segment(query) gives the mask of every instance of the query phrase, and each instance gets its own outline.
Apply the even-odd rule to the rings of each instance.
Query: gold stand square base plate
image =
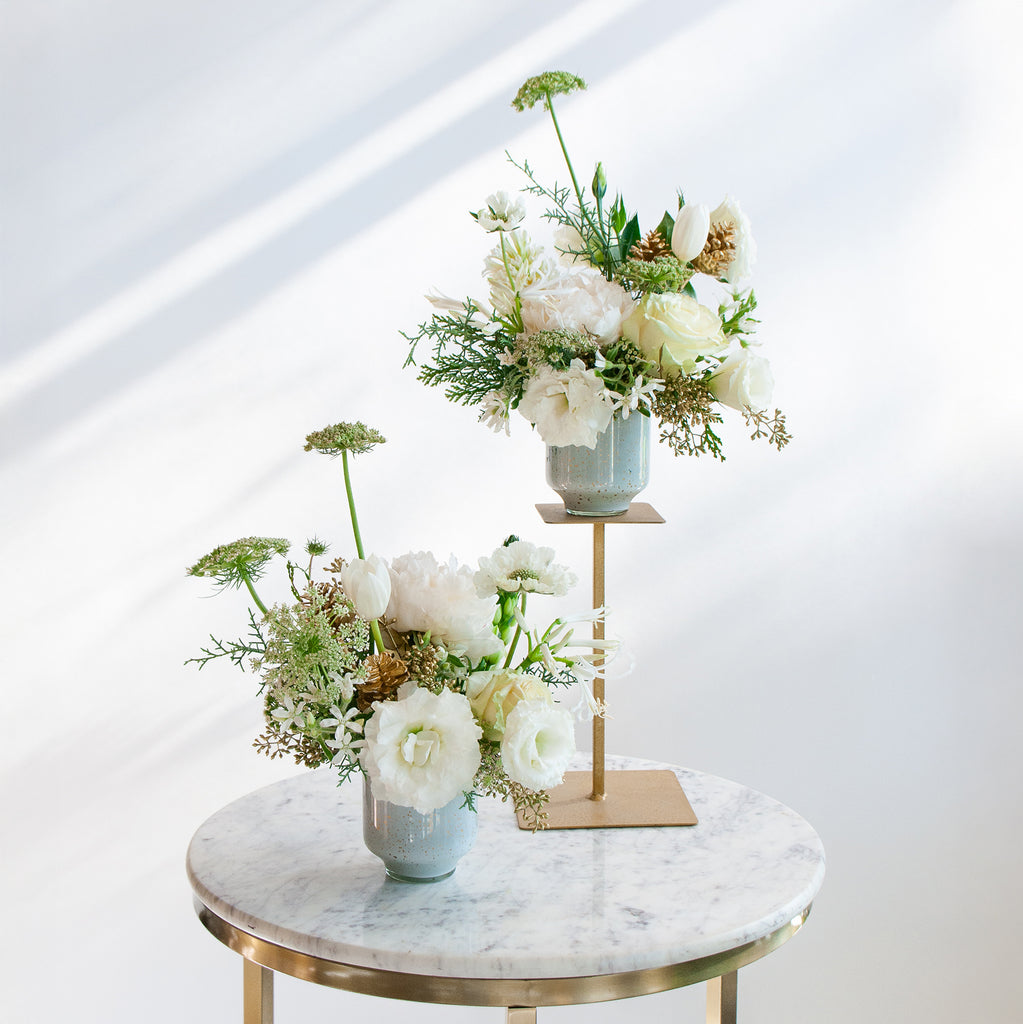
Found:
[[[640,771],[607,771],[604,777],[604,799],[593,799],[593,777],[591,771],[567,772],[563,783],[549,791],[550,801],[547,806],[548,829],[577,829],[631,827],[686,826],[697,824],[697,818],[675,774],[668,770],[644,770]],[[528,827],[520,814],[517,819],[521,830]]]

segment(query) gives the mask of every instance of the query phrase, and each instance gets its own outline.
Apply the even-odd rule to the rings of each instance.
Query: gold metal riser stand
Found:
[[[550,790],[550,801],[547,807],[547,829],[695,825],[697,819],[677,778],[672,771],[605,771],[605,719],[596,715],[593,720],[592,772],[569,772],[561,785]],[[594,517],[570,515],[561,504],[537,504],[537,509],[545,523],[557,525],[593,525],[593,608],[605,606],[605,541],[604,528],[606,524],[664,524],[664,519],[649,504],[634,502],[626,513],[612,517]],[[601,705],[605,702],[605,683],[602,657],[595,661],[594,696]],[[604,639],[604,623],[601,619],[594,622],[593,637],[596,642]],[[520,814],[520,828],[528,827]]]

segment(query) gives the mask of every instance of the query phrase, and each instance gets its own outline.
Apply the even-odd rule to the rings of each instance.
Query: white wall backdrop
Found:
[[[401,369],[406,331],[428,316],[425,290],[473,291],[487,243],[464,212],[519,181],[503,150],[558,171],[552,135],[542,113],[514,114],[508,103],[523,79],[551,67],[578,72],[592,87],[559,108],[578,167],[600,160],[644,220],[655,221],[676,187],[713,205],[726,190],[741,199],[758,237],[762,334],[795,441],[782,455],[729,427],[725,465],[656,454],[648,498],[668,519],[666,526],[607,532],[611,627],[628,642],[634,671],[612,683],[611,750],[690,765],[745,782],[788,803],[815,824],[829,852],[829,873],[805,933],[741,975],[740,1012],[746,1024],[1017,1021],[1023,1013],[1019,800],[1021,481],[1018,174],[1023,103],[1016,61],[1021,18],[1014,3],[853,0],[700,3],[665,0],[489,0],[142,0],[6,0],[2,51],[2,518],[3,913],[0,1018],[13,1023],[240,1020],[240,962],[197,924],[182,864],[189,835],[207,815],[238,795],[296,770],[250,750],[260,717],[253,678],[228,667],[183,667],[210,631],[232,632],[242,605],[184,577],[184,567],[218,543],[248,534],[327,537],[344,549],[347,527],[338,467],[301,451],[308,430],[356,418],[382,429],[390,443],[354,465],[365,536],[385,556],[420,547],[474,561],[512,531],[552,545],[587,578],[589,533],[541,525],[532,504],[546,500],[542,446],[525,425],[498,439]],[[280,1021],[372,1014],[395,1022],[414,1008],[280,980]],[[701,992],[678,991],[632,1003],[543,1011],[551,1021],[701,1020]],[[498,1010],[421,1008],[423,1021],[500,1019]]]

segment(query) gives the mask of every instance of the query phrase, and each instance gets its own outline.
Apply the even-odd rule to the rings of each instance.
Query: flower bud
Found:
[[[391,580],[387,564],[378,555],[372,555],[367,559],[355,559],[345,565],[340,574],[341,583],[346,594],[352,601],[359,616],[366,621],[371,621],[380,617],[387,608],[391,591]]]
[[[709,209],[703,204],[686,204],[679,212],[675,220],[671,238],[671,248],[676,257],[685,264],[700,254],[705,246],[710,225]]]
[[[598,162],[595,171],[591,187],[593,195],[598,201],[602,199],[606,192],[607,188],[607,184],[606,175],[602,163]]]

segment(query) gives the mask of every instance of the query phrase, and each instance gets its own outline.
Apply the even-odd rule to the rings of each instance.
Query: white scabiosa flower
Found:
[[[525,205],[521,197],[511,198],[506,191],[498,191],[487,198],[487,205],[477,213],[477,222],[486,232],[493,232],[497,231],[508,232],[512,231],[524,220],[526,212]]]
[[[683,206],[676,216],[670,242],[673,254],[684,263],[689,262],[701,253],[706,243],[711,222],[708,208],[703,204],[691,203]]]
[[[437,694],[418,687],[401,700],[378,702],[366,726],[361,761],[370,778],[374,796],[425,814],[443,806],[462,793],[472,789],[474,777],[481,761],[479,743],[482,733],[465,696],[446,689]]]
[[[391,560],[391,598],[385,613],[388,627],[397,632],[428,632],[435,643],[442,644],[451,651],[462,650],[472,665],[502,650],[502,643],[493,630],[493,604],[477,596],[472,570],[452,559],[442,566],[430,552],[409,553]]]
[[[385,611],[390,600],[391,584],[390,574],[386,562],[377,555],[372,555],[367,559],[357,558],[346,564],[341,571],[340,576],[342,587],[355,606],[357,614],[366,621],[378,619]]]
[[[723,404],[740,411],[749,409],[755,412],[764,412],[770,403],[774,384],[773,376],[767,359],[743,348],[729,354],[709,381],[710,390],[716,399]]]
[[[497,548],[490,556],[479,558],[479,568],[474,577],[477,593],[482,598],[492,597],[502,593],[530,592],[563,597],[577,581],[577,576],[566,567],[553,562],[555,551],[548,547],[538,547],[526,541],[517,540]]]
[[[543,701],[521,700],[507,717],[501,744],[502,763],[510,779],[532,790],[542,790],[559,784],[575,751],[574,727],[571,714],[563,708]]]
[[[528,383],[517,409],[536,429],[546,444],[557,446],[580,446],[594,449],[598,437],[609,425],[613,412],[612,402],[602,381],[579,359],[574,359],[566,372],[544,365]]]

